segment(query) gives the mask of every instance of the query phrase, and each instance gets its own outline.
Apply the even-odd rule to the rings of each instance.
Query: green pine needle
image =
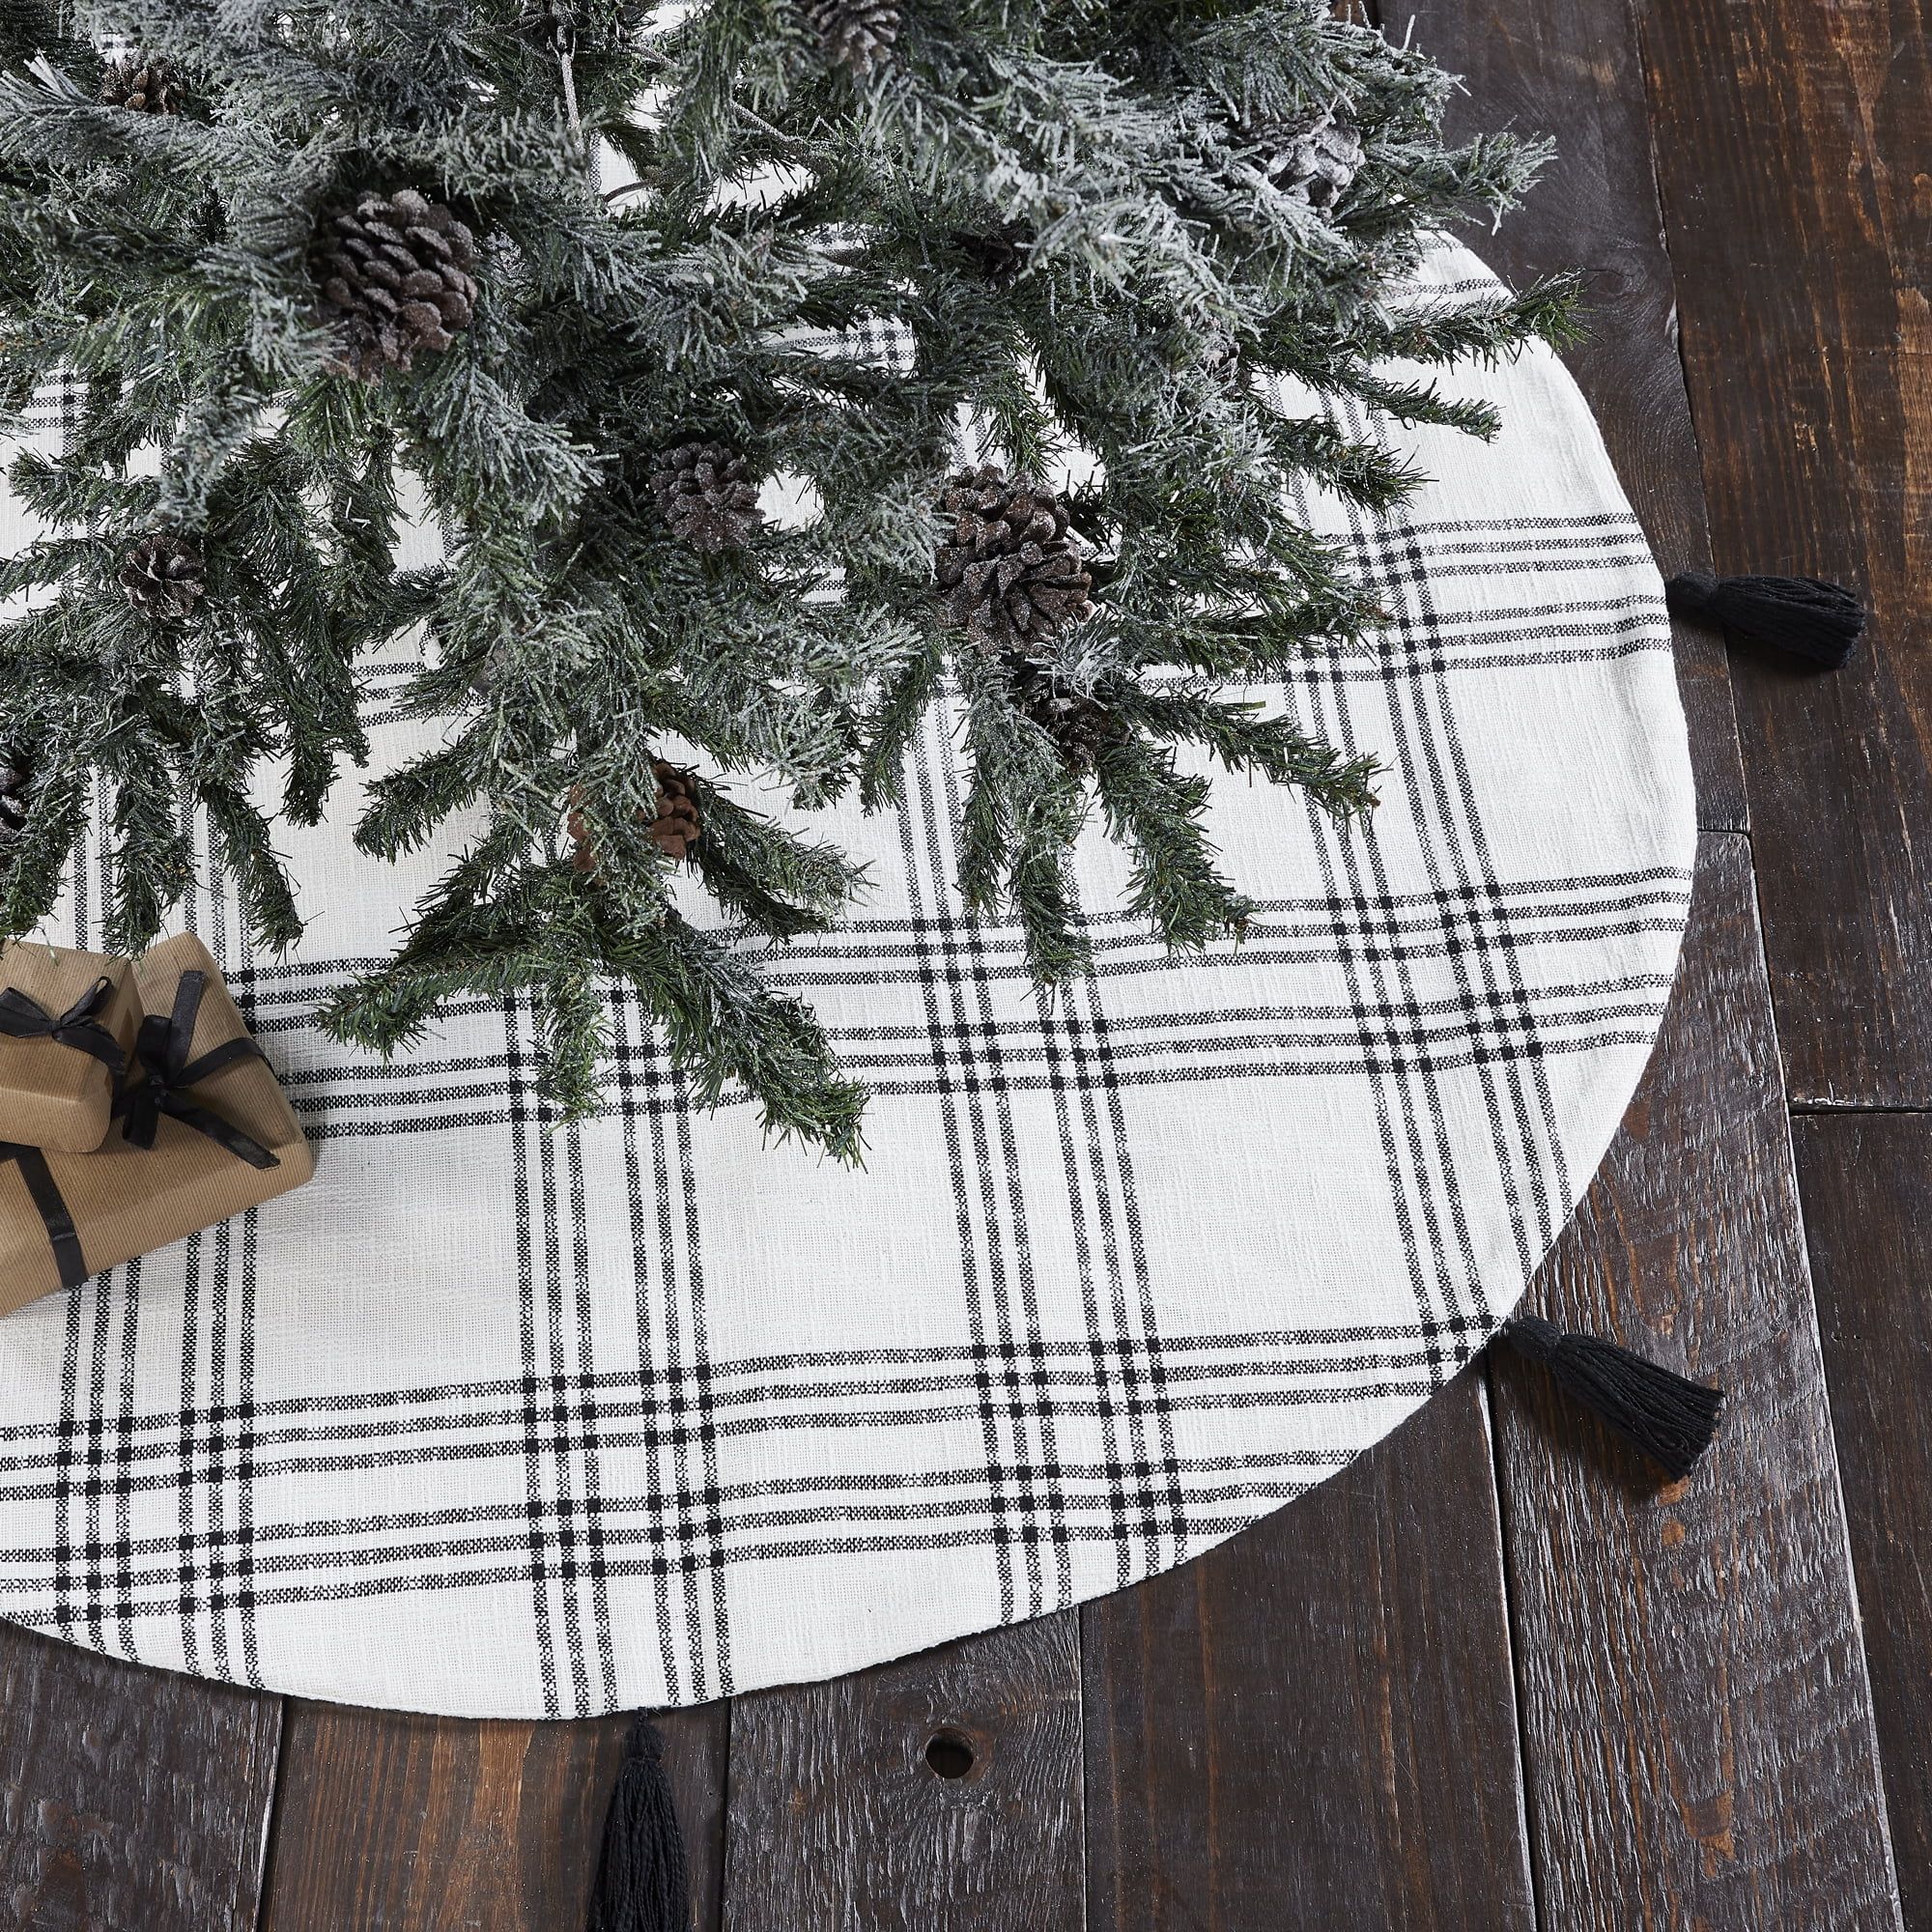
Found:
[[[32,748],[31,822],[0,854],[0,929],[18,934],[47,916],[95,801],[112,838],[107,940],[137,947],[175,914],[205,834],[261,944],[295,945],[302,902],[279,833],[348,809],[343,781],[371,749],[358,711],[377,667],[423,661],[382,704],[429,727],[429,748],[369,787],[355,838],[375,861],[460,844],[397,950],[330,1001],[325,1023],[372,1052],[406,1050],[458,999],[526,1001],[556,1118],[599,1108],[613,981],[634,986],[697,1103],[755,1103],[768,1129],[858,1159],[863,1100],[810,1012],[763,978],[767,950],[842,916],[866,881],[808,818],[845,792],[891,810],[938,707],[961,706],[960,889],[977,914],[1014,918],[1041,982],[1082,972],[1090,954],[1071,851],[1091,818],[1130,854],[1130,905],[1182,948],[1240,926],[1247,903],[1213,857],[1208,782],[1186,765],[1190,749],[1352,815],[1372,804],[1373,766],[1315,741],[1251,693],[1376,622],[1373,603],[1292,506],[1310,488],[1384,512],[1418,480],[1382,440],[1390,420],[1493,434],[1493,410],[1435,385],[1437,372],[1575,338],[1574,284],[1465,300],[1418,298],[1412,276],[1436,233],[1506,208],[1532,181],[1546,150],[1505,135],[1442,145],[1446,75],[1314,0],[1195,0],[912,9],[894,60],[855,80],[772,0],[700,0],[688,10],[580,7],[573,128],[557,61],[519,24],[523,0],[352,0],[261,11],[185,0],[0,0],[0,433],[18,430],[36,388],[64,369],[79,399],[66,447],[17,453],[13,486],[43,528],[0,569],[0,748]],[[1067,466],[1073,537],[1096,575],[1096,614],[1028,644],[1039,670],[1114,721],[1092,744],[1065,743],[1021,705],[1002,646],[953,627],[935,591],[947,476],[981,460],[1048,484]],[[334,366],[354,348],[310,264],[317,225],[363,196],[409,189],[448,205],[475,238],[475,300],[443,304],[450,338],[365,384]],[[668,525],[653,479],[668,447],[721,442],[804,507],[709,549]],[[152,536],[193,541],[206,582],[190,612],[137,609],[119,577]],[[171,63],[176,113],[103,104],[99,44],[111,34]],[[684,882],[650,838],[659,758],[689,769],[704,829]],[[1325,121],[1360,155],[1325,212],[1297,188],[1286,150]],[[903,333],[910,367],[824,347],[824,329]],[[637,177],[608,192],[587,158],[604,147]],[[724,925],[687,923],[675,906],[704,892]],[[437,537],[439,555],[404,557],[411,524]],[[744,803],[778,786],[793,810],[772,817]],[[1280,379],[1321,401],[1291,412]]]

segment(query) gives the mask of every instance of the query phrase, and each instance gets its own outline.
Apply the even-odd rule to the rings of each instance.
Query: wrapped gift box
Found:
[[[106,1139],[117,1082],[130,1056],[142,1011],[131,963],[110,956],[19,941],[0,949],[0,1139],[65,1152],[93,1151]]]
[[[313,1159],[284,1093],[251,1038],[211,957],[198,941],[188,935],[157,946],[138,964],[136,991],[147,1012],[136,1038],[129,1083],[116,1103],[114,1129],[97,1152],[49,1151],[17,1143],[0,1144],[0,1314],[229,1218],[303,1183],[313,1175]]]

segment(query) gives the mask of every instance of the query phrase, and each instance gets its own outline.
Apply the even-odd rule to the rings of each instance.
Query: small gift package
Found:
[[[0,949],[0,1139],[65,1152],[93,1151],[106,1139],[115,1091],[130,1056],[141,1013],[133,967],[125,959],[20,941]]]
[[[114,1129],[97,1152],[54,1152],[16,1142],[0,1143],[0,1316],[52,1291],[173,1242],[295,1188],[311,1178],[313,1160],[291,1108],[203,946],[190,935],[156,947],[136,967],[137,992],[147,1010],[136,1037],[127,1083],[114,1103]]]

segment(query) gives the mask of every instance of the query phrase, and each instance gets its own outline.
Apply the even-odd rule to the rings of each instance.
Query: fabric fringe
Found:
[[[1505,1322],[1498,1335],[1520,1354],[1543,1365],[1561,1389],[1657,1463],[1676,1481],[1687,1477],[1714,1437],[1724,1400],[1724,1391],[1695,1382],[1601,1338],[1564,1332],[1541,1318],[1524,1314]]]
[[[1671,579],[1665,585],[1666,606],[1674,616],[1720,624],[1739,634],[1835,670],[1846,662],[1865,624],[1865,612],[1855,596],[1843,586],[1827,580],[1770,576],[1715,577],[1704,573],[1686,573]]]
[[[688,1869],[684,1845],[665,1767],[661,1736],[648,1715],[639,1713],[632,1729],[609,1812],[585,1932],[689,1932],[690,1918]]]

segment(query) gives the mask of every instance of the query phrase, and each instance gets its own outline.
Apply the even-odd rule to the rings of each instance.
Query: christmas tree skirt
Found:
[[[114,1655],[324,1698],[476,1715],[558,1716],[684,1702],[847,1669],[1078,1602],[1188,1559],[1336,1471],[1443,1385],[1510,1310],[1601,1158],[1659,1029],[1688,912],[1693,834],[1691,782],[1658,577],[1583,404],[1555,358],[1542,350],[1445,385],[1500,404],[1498,440],[1389,431],[1433,482],[1379,526],[1311,502],[1311,519],[1348,536],[1393,620],[1374,641],[1313,659],[1281,696],[1314,730],[1388,767],[1371,822],[1337,827],[1293,791],[1217,778],[1213,825],[1231,872],[1261,904],[1245,942],[1176,958],[1122,910],[1123,862],[1095,833],[1081,851],[1095,970],[1052,1000],[1033,989],[1016,930],[965,919],[952,886],[959,749],[936,729],[917,751],[895,813],[827,813],[826,834],[871,862],[863,915],[777,957],[774,978],[811,1002],[872,1095],[863,1171],[762,1140],[750,1105],[697,1110],[633,994],[612,985],[605,1111],[556,1131],[537,1092],[530,1011],[519,1002],[465,1005],[417,1050],[387,1065],[329,1041],[312,1015],[336,981],[383,957],[447,850],[386,867],[353,850],[354,796],[317,831],[283,831],[313,923],[298,953],[261,954],[212,877],[185,908],[283,1079],[318,1155],[314,1182],[240,1219],[0,1321],[0,1616]],[[423,727],[384,716],[408,664],[368,668],[377,771],[423,746]],[[100,840],[46,937],[99,943]],[[1489,282],[1472,256],[1447,249],[1433,264],[1445,287]]]

